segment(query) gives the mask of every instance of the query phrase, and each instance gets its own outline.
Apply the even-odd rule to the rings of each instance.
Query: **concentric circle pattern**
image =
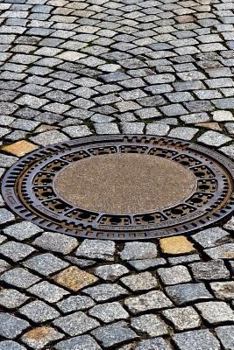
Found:
[[[9,207],[20,216],[46,229],[75,236],[90,238],[121,240],[147,239],[157,237],[168,236],[193,231],[217,221],[228,215],[234,208],[233,182],[234,165],[229,159],[209,149],[183,141],[164,137],[129,135],[111,135],[109,136],[86,137],[38,150],[19,160],[5,175],[2,188],[3,195]],[[130,178],[133,182],[128,184]]]

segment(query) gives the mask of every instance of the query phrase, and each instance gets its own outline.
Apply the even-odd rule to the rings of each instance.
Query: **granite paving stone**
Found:
[[[8,340],[4,340],[6,341],[0,341],[0,350],[26,350],[26,348],[18,343],[14,341]]]
[[[167,287],[166,291],[170,298],[178,305],[183,305],[190,302],[194,302],[205,299],[212,299],[212,296],[206,287],[203,283],[185,283]]]
[[[0,291],[0,305],[10,309],[14,309],[17,308],[26,302],[29,298],[29,297],[22,293],[17,290],[8,288],[2,288]]]
[[[234,295],[234,281],[229,281],[225,282],[214,282],[210,283],[211,288],[217,298],[224,300],[227,299],[233,299]]]
[[[124,277],[121,278],[120,281],[133,292],[140,291],[155,289],[158,287],[158,282],[155,276],[154,276],[149,272],[141,272],[143,273],[135,274]]]
[[[115,247],[115,243],[112,241],[106,241],[90,240],[86,240],[81,243],[76,252],[76,256],[81,257],[83,257],[91,259],[99,259],[103,260],[110,261],[114,260]]]
[[[105,265],[99,266],[94,269],[94,274],[100,278],[106,281],[110,281],[114,282],[115,281],[124,275],[128,274],[129,271],[128,268],[123,265],[119,264],[112,264],[108,265]]]
[[[165,317],[172,322],[172,323],[176,330],[181,331],[196,328],[200,326],[201,322],[201,320],[198,313],[197,313],[193,307],[189,306],[186,307],[176,308],[166,310],[162,312]]]
[[[198,138],[198,141],[204,144],[209,146],[218,147],[223,145],[228,142],[232,140],[229,136],[226,136],[218,132],[214,131],[206,131],[205,133]]]
[[[167,268],[160,268],[158,269],[158,273],[163,283],[163,284],[168,285],[183,283],[192,281],[191,280],[191,276],[188,270],[185,266],[181,265],[178,265],[173,267]]]
[[[192,238],[204,248],[207,248],[212,247],[218,245],[224,241],[225,241],[229,234],[228,232],[219,227],[212,227],[214,228],[209,228],[201,231],[193,235]]]
[[[119,322],[97,328],[96,330],[92,331],[92,335],[99,341],[100,341],[104,349],[108,348],[115,345],[115,346],[123,342],[124,341],[135,339],[138,337],[136,333],[130,328],[126,322],[122,321]]]
[[[20,241],[22,241],[32,237],[33,236],[43,231],[42,230],[42,229],[36,225],[30,222],[24,221],[7,227],[3,230],[4,234],[5,234]]]
[[[122,260],[135,260],[135,259],[139,260],[153,258],[157,257],[157,248],[155,244],[154,243],[142,242],[129,242],[124,244],[124,249],[121,251],[120,256]]]
[[[59,339],[63,338],[63,334],[58,331],[54,328],[46,326],[40,326],[42,327],[37,327],[30,330],[22,336],[22,341],[27,345],[36,350],[43,349],[50,343]]]
[[[185,350],[189,348],[187,347],[191,347],[195,349],[204,350],[219,350],[220,348],[220,344],[217,338],[208,330],[193,330],[195,331],[191,331],[179,333],[174,335],[173,338],[177,346],[180,350]]]
[[[1,319],[0,326],[0,334],[1,336],[9,339],[13,339],[17,337],[20,334],[27,328],[31,325],[26,321],[20,318],[14,316],[8,313],[1,312],[0,315],[0,321]]]
[[[227,279],[231,276],[229,271],[222,260],[210,260],[212,261],[202,262],[196,262],[190,265],[194,278],[198,281],[201,280],[208,280],[213,281],[211,280]]]
[[[152,291],[145,294],[142,294],[138,296],[128,297],[130,298],[125,299],[125,304],[128,309],[131,313],[136,314],[144,311],[153,310],[158,310],[169,307],[173,306],[173,304],[169,298],[161,291]]]
[[[109,323],[115,321],[123,319],[127,319],[129,316],[128,312],[123,308],[119,302],[114,302],[110,303],[106,303],[94,306],[93,308],[89,310],[89,315],[95,317],[105,323]]]
[[[3,281],[8,284],[19,288],[28,288],[40,280],[40,278],[25,269],[20,267],[17,267],[3,273],[0,278],[0,281]]]
[[[0,210],[0,224],[4,224],[13,220],[14,220],[15,216],[8,210],[4,208],[3,208],[1,209]],[[0,164],[4,166],[4,164]],[[1,162],[1,157],[0,160]]]
[[[12,241],[8,241],[0,246],[0,254],[14,261],[15,262],[22,260],[28,256],[36,250],[32,247],[26,244],[16,242]]]
[[[71,338],[68,340],[61,341],[55,345],[55,349],[57,350],[61,350],[65,349],[74,350],[80,349],[81,350],[88,350],[86,349],[93,350],[101,350],[101,348],[95,340],[94,338],[88,335],[81,335],[83,336],[79,336]]]
[[[196,304],[196,307],[200,312],[203,318],[210,324],[219,324],[227,322],[233,322],[234,320],[234,312],[228,304],[222,301],[210,301],[212,302],[207,302]]]
[[[63,269],[69,265],[69,264],[61,259],[60,259],[54,255],[49,253],[45,253],[45,254],[36,255],[29,259],[24,262],[24,266],[41,274],[45,276],[47,276],[56,272]]]
[[[160,245],[163,253],[165,253],[171,255],[175,255],[189,253],[194,252],[195,249],[192,243],[184,236],[175,236],[177,237],[172,237],[164,238],[160,240]]]
[[[78,245],[78,243],[76,239],[72,237],[61,235],[57,235],[56,233],[52,232],[44,232],[42,235],[34,240],[33,244],[48,251],[52,251],[63,254],[68,254],[75,249]]]
[[[162,338],[161,337],[157,337],[155,338],[149,339],[140,341],[136,346],[135,349],[138,350],[172,350],[172,348],[169,343]],[[125,350],[124,348],[123,350]],[[126,350],[128,350],[127,348]]]
[[[146,314],[137,317],[133,317],[131,320],[131,325],[136,331],[137,332],[141,332],[146,334],[151,337],[156,336],[165,335],[169,333],[169,329],[165,322],[160,319],[160,317],[154,314]]]
[[[227,244],[223,244],[217,247],[205,249],[204,251],[210,258],[215,259],[233,259],[234,255],[234,244],[232,243],[225,243]]]
[[[104,284],[99,284],[96,286],[87,288],[83,290],[83,293],[87,294],[96,301],[105,301],[118,298],[120,297],[128,294],[128,291],[124,288],[117,284],[113,284],[103,283]]]
[[[36,284],[28,289],[29,292],[50,303],[53,303],[58,301],[63,298],[63,296],[67,295],[70,293],[65,290],[57,286],[46,281],[39,282],[41,283]]]
[[[79,311],[88,309],[95,305],[95,303],[90,297],[86,296],[77,295],[75,296],[73,295],[57,303],[58,308],[64,313],[69,313],[73,311]]]
[[[20,313],[25,316],[29,319],[36,323],[41,323],[50,320],[54,319],[60,316],[59,312],[44,302],[39,300],[35,300],[21,307],[19,310]]]
[[[71,266],[54,276],[53,278],[56,283],[66,288],[75,292],[76,292],[83,288],[93,284],[98,281],[98,278],[91,274],[87,272],[82,270],[75,266]]]
[[[100,324],[98,321],[93,318],[88,316],[84,313],[81,311],[79,311],[66,316],[62,317],[59,318],[54,321],[53,322],[54,325],[60,328],[65,332],[71,336],[79,335],[85,333],[90,330],[98,327]]]
[[[215,328],[215,331],[221,343],[225,349],[229,349],[232,350],[234,347],[234,327],[232,326],[222,326]]]

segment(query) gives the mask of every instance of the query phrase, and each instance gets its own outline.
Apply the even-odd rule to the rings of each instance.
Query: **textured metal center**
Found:
[[[232,161],[215,151],[184,141],[164,137],[132,135],[106,135],[78,139],[37,150],[21,159],[9,169],[3,180],[2,191],[6,204],[20,216],[37,224],[45,229],[79,237],[121,240],[145,239],[173,235],[198,230],[219,220],[232,213],[234,208],[233,182],[234,166]]]
[[[65,201],[75,206],[92,211],[100,211],[113,214],[140,213],[156,210],[161,210],[175,205],[188,198],[196,188],[196,177],[191,171],[180,164],[157,156],[153,157],[149,155],[133,154],[110,154],[84,159],[73,163],[64,168],[57,176],[54,182],[55,192]]]

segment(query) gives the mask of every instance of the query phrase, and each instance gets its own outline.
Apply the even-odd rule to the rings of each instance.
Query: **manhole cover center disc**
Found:
[[[87,210],[98,211],[115,214],[136,213],[142,213],[155,210],[160,210],[177,204],[189,197],[196,187],[196,178],[192,172],[178,163],[155,156],[134,154],[115,154],[111,155],[101,155],[96,157],[84,159],[73,163],[64,168],[57,176],[54,184],[56,192],[62,199],[71,204]]]

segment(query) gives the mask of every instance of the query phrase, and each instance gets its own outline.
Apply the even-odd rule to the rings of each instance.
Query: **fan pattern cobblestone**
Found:
[[[114,134],[118,133],[166,135],[203,144],[216,149],[234,160],[234,67],[234,4],[232,0],[39,0],[1,0],[0,8],[0,176],[20,157],[38,147],[92,134]],[[19,219],[4,206],[4,202],[0,196],[0,350],[114,350],[234,350],[234,238],[234,219],[191,235],[154,240],[147,242],[115,243],[110,241],[80,240],[52,232],[46,232],[33,224]]]

